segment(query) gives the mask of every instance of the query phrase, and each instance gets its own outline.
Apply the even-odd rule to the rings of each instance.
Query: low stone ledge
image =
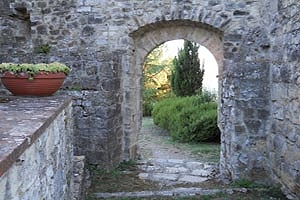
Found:
[[[65,107],[70,104],[72,99],[70,97],[62,96],[57,96],[33,98],[25,97],[0,96],[0,177],[16,162],[23,162],[18,160],[21,154],[36,141],[39,137]]]

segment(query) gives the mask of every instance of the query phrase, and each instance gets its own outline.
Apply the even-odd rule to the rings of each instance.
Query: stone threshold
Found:
[[[106,193],[94,193],[92,194],[94,198],[100,198],[98,199],[109,198],[116,198],[120,197],[125,198],[125,197],[129,198],[129,197],[133,198],[133,197],[137,198],[156,197],[174,197],[172,196],[184,197],[200,195],[212,195],[220,193],[225,193],[229,194],[238,193],[245,193],[250,190],[246,188],[238,188],[218,189],[213,189],[193,188],[173,188],[175,189],[160,191],[148,191],[130,192],[126,192]]]
[[[36,141],[39,137],[53,121],[58,115],[72,100],[72,98],[67,96],[34,97],[0,96],[0,177],[16,162],[22,162],[19,158],[22,153]]]

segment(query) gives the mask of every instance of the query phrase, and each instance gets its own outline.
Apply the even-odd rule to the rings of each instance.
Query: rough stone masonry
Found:
[[[86,155],[89,163],[98,164],[105,168],[111,168],[117,165],[121,160],[135,158],[137,137],[141,123],[141,90],[142,64],[146,56],[153,48],[166,41],[176,39],[190,39],[207,47],[215,56],[219,66],[219,126],[222,131],[220,168],[222,175],[231,179],[246,178],[267,183],[279,182],[291,197],[300,198],[300,103],[299,99],[300,71],[299,63],[300,55],[300,2],[295,0],[130,0],[2,0],[0,4],[0,62],[41,62],[60,61],[72,67],[72,72],[65,84],[64,92],[74,96],[75,144],[75,154]]]

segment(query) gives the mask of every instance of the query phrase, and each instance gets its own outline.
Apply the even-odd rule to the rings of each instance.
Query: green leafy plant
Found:
[[[173,139],[178,140],[182,142],[216,142],[220,140],[220,132],[217,125],[217,103],[213,102],[206,102],[207,98],[204,98],[200,96],[184,97],[170,98],[157,103],[154,108],[152,114],[153,119],[155,124],[164,129],[169,130],[171,135]]]
[[[121,162],[117,168],[118,169],[122,171],[126,170],[135,169],[136,169],[137,162],[134,160],[125,160]]]
[[[163,57],[163,53],[165,48],[164,43],[156,48],[147,56],[143,66],[143,102],[142,106],[143,110],[143,116],[151,116],[152,109],[155,103],[169,95],[171,91],[171,89],[169,77],[171,74],[172,62],[171,58],[167,59]]]
[[[24,64],[8,63],[4,63],[0,64],[0,73],[11,73],[17,76],[18,75],[27,74],[29,75],[29,79],[32,80],[33,79],[35,74],[40,73],[56,73],[61,72],[67,75],[70,73],[71,69],[64,64],[57,62],[52,62],[54,63],[45,64],[47,63],[32,64],[22,63]]]
[[[246,179],[238,179],[231,183],[231,186],[236,187],[252,188],[260,188],[265,187],[264,185],[256,183],[250,180]]]
[[[51,48],[52,47],[48,44],[43,44],[35,48],[35,52],[37,53],[41,53],[46,54],[50,52]]]

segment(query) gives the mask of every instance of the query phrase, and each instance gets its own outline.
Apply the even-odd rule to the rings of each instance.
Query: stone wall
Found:
[[[271,168],[272,170],[272,177],[282,184],[287,193],[293,194],[295,199],[300,199],[300,117],[300,103],[299,96],[300,92],[299,88],[300,84],[300,17],[298,14],[300,10],[300,1],[284,1],[280,0],[278,6],[279,9],[278,22],[273,28],[272,35],[274,35],[272,43],[273,49],[272,56],[273,60],[271,73],[272,79],[271,83],[272,87],[271,99],[272,101],[272,128],[269,136],[268,147]]]
[[[55,199],[68,200],[72,199],[73,175],[73,154],[72,135],[73,131],[72,114],[72,107],[70,98],[62,97],[50,97],[52,98],[32,99],[12,99],[5,103],[1,98],[0,109],[0,116],[1,114],[0,125],[1,143],[0,170],[1,174],[0,181],[0,199],[28,200],[37,199],[53,200]]]
[[[263,51],[268,48],[267,32],[262,25],[260,14],[262,3],[256,1],[240,2],[218,1],[133,1],[103,1],[99,2],[82,0],[74,1],[39,1],[31,0],[24,3],[30,16],[31,28],[31,41],[33,50],[47,44],[51,47],[50,51],[44,54],[33,52],[33,62],[58,60],[71,66],[73,70],[65,85],[67,89],[80,91],[72,92],[76,98],[74,105],[75,121],[75,153],[87,155],[89,163],[99,164],[106,168],[112,168],[122,159],[135,158],[137,135],[141,122],[141,63],[147,53],[158,44],[169,39],[190,38],[205,44],[212,50],[219,49],[215,53],[220,65],[220,94],[222,98],[220,105],[220,126],[223,132],[222,141],[222,165],[223,173],[234,178],[256,174],[257,178],[265,176],[266,165],[264,153],[268,114],[269,108],[268,66]],[[204,42],[208,35],[215,32],[219,36],[215,43]],[[144,53],[140,52],[139,44],[148,43]],[[145,37],[155,29],[157,38]],[[196,27],[204,31],[193,32],[188,34],[186,30],[192,30]],[[176,25],[180,25],[175,32],[165,32]],[[261,108],[254,115],[248,114],[257,108]],[[12,7],[23,2],[19,0],[9,6]],[[259,82],[260,88],[252,82]],[[220,48],[224,43],[224,49]],[[222,53],[225,59],[222,61]],[[7,60],[7,57],[1,59]]]
[[[2,62],[9,56],[9,60],[12,62],[30,62],[32,58],[30,50],[31,48],[31,36],[30,17],[27,9],[25,4],[16,4],[11,0],[4,0],[0,2],[0,6],[1,36],[1,42],[0,46],[1,50],[0,55],[0,62]],[[13,6],[15,8],[10,8]]]
[[[19,0],[8,0],[3,2],[5,13],[1,17],[0,33],[6,37],[0,37],[0,62],[46,62],[59,61],[64,63],[72,68],[72,72],[68,77],[64,84],[69,93],[74,96],[75,145],[74,151],[76,155],[86,155],[89,163],[98,164],[105,168],[112,168],[117,165],[122,159],[122,137],[123,139],[121,108],[121,71],[122,55],[125,49],[111,48],[114,42],[108,42],[108,27],[105,23],[106,13],[103,13],[105,9],[102,4],[93,6],[95,10],[91,11],[94,1],[57,1],[49,0],[41,1],[31,0],[27,1]],[[29,33],[23,31],[18,27],[24,27],[29,24],[12,13],[16,12],[20,7],[28,13],[30,29]],[[22,32],[27,39],[26,45],[20,46],[16,38],[17,32]],[[47,51],[42,51],[46,46]]]
[[[298,10],[297,0],[186,0],[182,1],[172,0],[145,1],[137,0],[126,1],[122,0],[72,0],[68,1],[38,0],[5,0],[2,7],[6,12],[1,15],[0,33],[6,38],[1,39],[0,61],[26,61],[25,51],[31,56],[31,62],[45,62],[57,60],[71,66],[73,71],[66,81],[63,92],[74,96],[75,146],[75,154],[86,155],[89,163],[97,164],[105,168],[113,168],[123,159],[135,158],[137,138],[141,123],[141,71],[144,58],[154,48],[162,42],[175,39],[188,39],[193,40],[209,48],[219,63],[219,126],[222,132],[221,145],[221,171],[223,175],[232,179],[247,178],[262,182],[269,182],[269,175],[275,173],[270,167],[277,165],[269,161],[277,148],[271,146],[275,126],[282,122],[274,118],[278,105],[283,105],[283,99],[276,99],[276,90],[288,86],[275,79],[273,72],[278,71],[289,80],[289,68],[280,61],[292,62],[287,56],[289,51],[296,50],[297,36],[297,26],[286,22],[298,22],[293,12]],[[18,46],[16,35],[23,33],[25,40],[23,46]],[[30,16],[25,21],[19,20],[23,13]],[[45,52],[37,51],[47,46],[51,48]],[[287,13],[283,7],[293,3]],[[29,19],[30,31],[19,31],[27,28]],[[297,127],[293,121],[290,125],[293,129]],[[278,21],[274,20],[278,13]],[[287,52],[278,56],[279,52]],[[284,42],[288,38],[290,42]],[[297,50],[293,55],[297,56]],[[281,59],[285,55],[285,59]]]

